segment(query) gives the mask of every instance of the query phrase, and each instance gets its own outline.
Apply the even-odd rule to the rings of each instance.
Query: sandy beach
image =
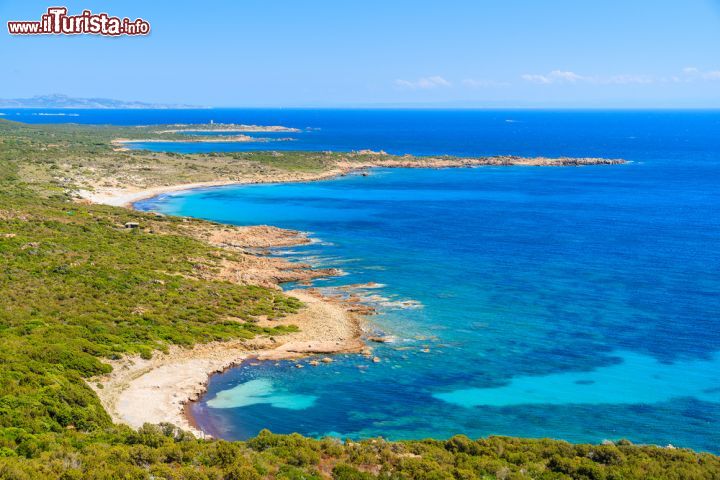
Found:
[[[223,180],[204,182],[156,186],[144,188],[120,186],[116,187],[98,187],[94,191],[80,190],[76,192],[79,197],[94,203],[115,206],[131,207],[134,203],[163,194],[181,192],[196,189],[232,185],[313,181],[331,178],[348,173],[354,170],[349,168],[341,168],[317,173],[309,173],[301,172],[284,174],[271,179],[261,175],[243,177],[233,180]]]
[[[196,429],[184,414],[185,404],[198,398],[205,390],[209,376],[234,366],[250,357],[266,360],[298,358],[313,354],[327,354],[345,352],[359,352],[366,348],[361,336],[360,316],[350,312],[342,305],[303,291],[287,292],[305,303],[303,310],[271,324],[297,325],[300,332],[274,337],[259,337],[249,340],[201,344],[192,349],[172,347],[167,354],[156,352],[152,359],[146,360],[139,357],[130,357],[117,361],[109,362],[114,370],[108,375],[92,378],[88,381],[115,422],[124,423],[136,428],[146,423],[158,423],[167,422],[189,431],[200,437],[205,437],[204,433]]]
[[[122,206],[129,207],[135,202],[146,199],[165,193],[170,193],[200,188],[225,185],[235,183],[219,181],[220,182],[206,182],[187,184],[168,186],[161,186],[143,189],[121,188],[100,188],[93,192],[85,190],[81,190],[77,193],[80,197],[95,203],[113,206]]]

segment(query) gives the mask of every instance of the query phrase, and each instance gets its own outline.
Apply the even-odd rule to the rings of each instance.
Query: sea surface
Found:
[[[248,363],[211,378],[207,394],[191,408],[196,420],[211,434],[230,439],[249,438],[264,428],[281,433],[358,438],[381,436],[391,439],[446,438],[461,432],[474,438],[494,434],[593,442],[626,438],[638,443],[669,444],[720,453],[720,111],[218,110],[148,111],[75,111],[76,117],[31,115],[38,112],[2,110],[10,120],[128,124],[226,122],[282,125],[302,129],[293,140],[244,144],[151,144],[137,147],[189,152],[247,149],[340,150],[374,149],[401,154],[596,156],[628,159],[628,165],[583,167],[489,167],[447,170],[376,169],[367,177],[354,175],[323,182],[214,188],[161,196],[137,205],[141,208],[241,225],[264,223],[312,232],[315,244],[275,251],[276,255],[342,269],[347,275],[315,282],[330,293],[340,286],[376,282],[382,287],[354,290],[379,309],[367,328],[394,337],[394,343],[374,345],[380,364],[356,355],[337,356],[332,364],[296,369],[293,362]]]

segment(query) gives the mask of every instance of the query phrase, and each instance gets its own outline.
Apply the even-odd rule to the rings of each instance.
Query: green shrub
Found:
[[[362,472],[355,468],[349,465],[345,464],[339,464],[334,467],[332,471],[333,479],[338,480],[371,480],[375,478],[374,476],[366,472]]]

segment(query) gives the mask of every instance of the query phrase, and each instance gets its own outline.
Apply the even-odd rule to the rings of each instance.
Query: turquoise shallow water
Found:
[[[635,441],[682,444],[711,450],[717,439],[718,414],[717,297],[712,296],[717,274],[706,267],[718,261],[714,250],[700,247],[715,236],[709,231],[680,234],[673,223],[691,220],[686,216],[668,215],[677,207],[657,196],[663,208],[654,212],[611,195],[597,196],[608,176],[643,178],[650,173],[648,165],[579,169],[507,169],[379,171],[372,176],[309,184],[222,188],[162,198],[149,206],[168,212],[211,218],[230,223],[269,223],[312,231],[323,243],[279,253],[324,266],[337,266],[349,272],[344,278],[318,282],[321,287],[375,281],[386,287],[358,292],[380,307],[382,314],[372,319],[379,329],[398,338],[396,343],[377,347],[380,365],[349,355],[331,365],[297,370],[290,364],[246,366],[213,378],[206,399],[193,407],[201,423],[212,432],[231,438],[245,438],[266,427],[276,431],[355,436],[385,435],[392,438],[441,437],[460,431],[471,435],[502,434],[560,437],[583,442],[628,436]],[[642,221],[634,218],[643,209]]]
[[[295,410],[303,410],[312,407],[317,397],[309,395],[305,395],[285,393],[280,392],[270,379],[263,378],[248,381],[240,384],[228,390],[220,391],[207,402],[208,406],[215,409],[226,409],[244,407],[261,404],[267,404],[275,408]]]
[[[317,183],[216,188],[165,196],[142,203],[139,207],[239,224],[265,223],[312,232],[318,243],[277,252],[288,257],[345,270],[345,277],[319,281],[317,285],[331,290],[340,285],[378,281],[383,287],[357,291],[381,310],[372,320],[373,327],[397,338],[395,343],[377,346],[378,364],[357,356],[338,356],[333,364],[297,369],[287,362],[243,365],[211,379],[208,394],[191,408],[202,428],[225,438],[248,438],[264,427],[279,432],[355,437],[384,436],[392,439],[500,434],[598,442],[625,437],[637,442],[669,444],[720,452],[720,275],[720,141],[717,136],[720,114],[711,112],[603,113],[503,112],[306,113],[292,112],[268,122],[296,126],[319,124],[318,149],[373,147],[401,153],[503,153],[622,157],[633,161],[630,165],[577,168],[487,168],[452,170],[375,170],[370,177],[353,176]]]

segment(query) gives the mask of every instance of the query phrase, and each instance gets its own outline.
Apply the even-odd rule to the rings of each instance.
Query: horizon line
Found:
[[[241,109],[251,110],[255,109],[280,110],[287,109],[308,110],[312,109],[325,110],[639,110],[720,110],[720,104],[707,106],[685,105],[634,105],[626,106],[612,105],[606,106],[602,105],[498,105],[484,106],[480,105],[464,106],[441,104],[389,104],[365,105],[361,104],[353,105],[317,105],[309,104],[305,105],[221,105],[208,106],[124,107],[44,106],[6,106],[0,105],[0,110],[208,110]]]

